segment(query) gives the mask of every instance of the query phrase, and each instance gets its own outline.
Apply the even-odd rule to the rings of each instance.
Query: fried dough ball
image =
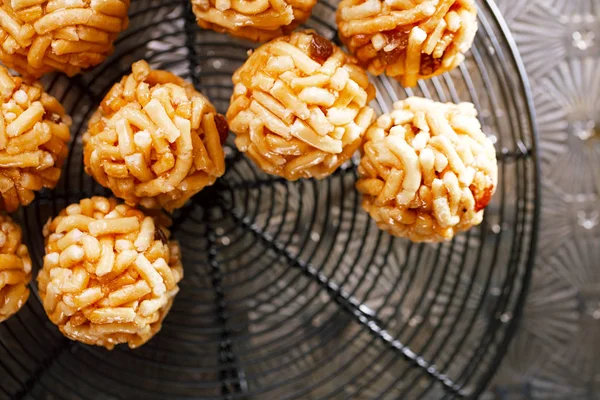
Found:
[[[182,207],[190,197],[214,183],[225,171],[224,154],[222,146],[228,134],[228,127],[224,117],[217,113],[213,105],[189,83],[169,72],[151,69],[144,60],[133,64],[133,72],[113,86],[90,121],[88,131],[83,135],[85,171],[103,186],[112,190],[115,195],[130,205],[141,205],[147,208],[164,208],[169,211]]]
[[[47,0],[32,1],[28,0],[5,0],[0,8],[0,61],[23,75],[38,78],[47,73],[54,71],[60,71],[71,77],[81,71],[99,64],[113,51],[113,43],[117,37],[128,25],[127,13],[130,5],[130,0],[75,1]]]
[[[395,0],[341,0],[336,15],[341,40],[369,72],[375,75],[386,74],[399,80],[404,87],[416,86],[417,80],[432,77],[454,69],[464,60],[464,54],[471,48],[477,28],[477,13],[474,0],[427,0],[417,1]]]
[[[4,321],[16,313],[26,302],[30,293],[28,286],[31,279],[31,261],[26,245],[22,243],[22,231],[19,225],[14,222],[9,216],[0,214],[0,322]]]
[[[276,39],[256,49],[244,64],[233,75],[234,90],[227,116],[232,132],[236,134],[235,143],[239,150],[247,154],[263,171],[292,180],[303,178],[323,178],[331,174],[359,148],[362,137],[374,118],[374,112],[367,103],[375,97],[375,88],[369,82],[366,73],[356,65],[354,59],[323,37],[311,31],[304,31]]]
[[[44,188],[55,189],[60,177],[62,165],[68,153],[68,144],[70,137],[71,120],[58,100],[45,92],[40,82],[28,82],[19,77],[12,77],[5,67],[0,66],[0,95],[2,99],[0,115],[0,210],[11,212],[17,210],[20,205],[26,206],[34,200],[35,192]]]
[[[359,168],[360,178],[355,187],[363,194],[363,207],[377,223],[380,228],[396,236],[408,238],[415,242],[437,242],[451,239],[458,232],[464,231],[481,223],[484,211],[496,189],[498,169],[494,146],[482,131],[474,106],[469,103],[445,104],[414,97],[395,103],[392,113],[382,115],[368,131]]]
[[[267,41],[292,32],[297,27],[308,19],[317,0],[191,0],[193,12],[196,16],[198,24],[203,28],[208,29],[238,37],[261,42]]]
[[[170,232],[154,218],[143,213],[139,210],[124,204],[118,205],[116,200],[99,197],[93,197],[70,205],[44,227],[46,250],[42,269],[37,277],[40,297],[45,310],[51,320],[67,338],[88,344],[102,346],[111,349],[117,344],[126,343],[133,349],[144,344],[160,330],[162,322],[168,312],[179,289],[177,285],[183,275],[179,244],[169,240]]]

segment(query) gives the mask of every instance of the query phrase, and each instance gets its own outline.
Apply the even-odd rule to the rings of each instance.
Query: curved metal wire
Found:
[[[383,234],[360,208],[360,197],[354,189],[356,160],[346,164],[326,180],[291,182],[262,173],[228,141],[226,151],[227,174],[173,215],[173,232],[182,245],[186,276],[177,299],[159,335],[135,352],[119,347],[112,352],[67,341],[45,317],[33,282],[33,296],[23,310],[0,327],[0,398],[87,398],[92,391],[103,398],[159,398],[288,399],[312,398],[361,399],[384,398],[446,398],[477,397],[492,376],[516,327],[534,259],[539,201],[535,126],[529,86],[512,39],[494,4],[480,0],[480,30],[467,61],[455,71],[406,90],[385,77],[372,80],[379,90],[373,105],[378,112],[388,111],[393,101],[415,94],[443,101],[473,101],[486,132],[496,138],[500,168],[500,185],[482,225],[446,244],[418,245]],[[102,97],[136,59],[145,58],[155,67],[169,69],[191,81],[224,113],[231,93],[231,74],[245,59],[249,43],[198,28],[186,0],[138,0],[130,6],[131,26],[118,40],[115,54],[96,69],[73,79],[55,75],[44,83],[74,117],[73,137],[63,179],[55,191],[42,193],[21,214],[36,271],[43,256],[42,225],[63,207],[84,197],[110,194],[82,171],[81,135]],[[334,0],[321,0],[306,25],[335,40]]]

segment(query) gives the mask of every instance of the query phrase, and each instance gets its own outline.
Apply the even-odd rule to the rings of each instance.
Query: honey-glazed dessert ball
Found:
[[[313,32],[294,32],[289,36],[278,38],[256,49],[244,64],[233,75],[234,90],[227,116],[232,132],[236,135],[235,144],[240,151],[246,153],[263,171],[292,180],[303,178],[323,178],[329,175],[352,156],[359,147],[364,134],[374,118],[374,112],[367,103],[375,97],[375,88],[371,85],[365,72],[355,64],[354,59],[323,37]]]
[[[24,305],[28,298],[30,293],[28,286],[31,279],[31,262],[26,245],[22,243],[22,231],[19,225],[12,221],[10,217],[6,215],[0,214],[0,322],[4,321],[13,315]]]
[[[203,28],[208,29],[238,37],[261,42],[267,41],[292,32],[297,27],[308,19],[317,0],[191,0],[192,8],[198,23]]]
[[[19,77],[12,77],[4,66],[0,66],[0,94],[2,101],[0,112],[0,210],[11,212],[17,210],[20,205],[28,205],[34,200],[35,192],[45,188],[55,189],[60,177],[62,165],[68,153],[71,119],[65,113],[64,109],[57,99],[46,93],[39,82],[28,82]]]
[[[477,13],[474,0],[423,0],[419,1],[401,0],[341,0],[336,15],[341,40],[369,72],[375,75],[386,74],[399,80],[404,87],[414,87],[418,80],[432,77],[454,69],[464,60],[464,54],[471,48],[477,29]]]
[[[183,275],[179,244],[170,240],[170,232],[154,218],[143,213],[137,209],[124,204],[118,205],[115,199],[94,197],[69,206],[45,226],[43,232],[46,243],[43,266],[37,278],[40,296],[45,310],[51,320],[67,338],[88,344],[102,346],[111,349],[117,344],[126,343],[133,349],[144,344],[160,330],[162,322],[167,314],[178,291],[178,283]]]
[[[101,185],[112,190],[114,194],[130,205],[141,205],[147,208],[164,208],[171,211],[184,205],[187,200],[205,187],[213,184],[225,171],[224,154],[222,146],[228,135],[228,127],[224,117],[217,113],[213,105],[189,83],[169,72],[151,69],[145,61],[139,61],[133,64],[133,72],[113,86],[90,121],[88,130],[83,137],[85,170]]]
[[[5,65],[16,70],[23,75],[38,78],[44,74],[54,71],[60,71],[72,77],[81,71],[99,64],[113,51],[113,42],[128,25],[127,11],[131,0],[0,0],[0,60]]]
[[[458,232],[464,231],[481,223],[484,211],[497,187],[497,168],[496,153],[492,143],[482,131],[475,108],[471,103],[445,104],[414,97],[395,103],[393,112],[381,116],[368,131],[362,151],[363,155],[358,170],[360,177],[355,187],[363,194],[363,207],[377,223],[379,227],[393,235],[407,238],[415,242],[437,242],[451,239]]]

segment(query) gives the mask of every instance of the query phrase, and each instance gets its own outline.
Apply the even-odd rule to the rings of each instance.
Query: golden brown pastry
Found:
[[[98,182],[131,205],[141,205],[148,208],[164,208],[169,211],[183,206],[187,200],[205,187],[213,184],[225,171],[223,144],[229,132],[225,118],[217,113],[212,104],[189,83],[167,71],[152,70],[144,60],[133,63],[133,72],[113,86],[90,121],[88,130],[83,137],[85,170]]]
[[[360,178],[355,187],[363,194],[363,206],[380,228],[396,236],[405,237],[415,242],[436,242],[450,239],[458,232],[464,231],[482,222],[484,211],[497,187],[497,164],[494,146],[481,129],[474,106],[470,103],[444,104],[425,99],[413,97],[394,104],[394,110],[389,114],[382,115],[368,131],[359,168]]]
[[[374,117],[374,112],[367,103],[375,97],[375,88],[369,82],[366,73],[356,65],[354,59],[320,35],[306,30],[279,38],[259,47],[233,75],[234,90],[227,116],[232,132],[236,134],[235,145],[256,162],[263,171],[293,180],[312,177],[323,178],[329,175],[350,158],[360,145],[361,139]]]
[[[21,205],[28,205],[34,200],[35,193],[44,187],[53,189],[59,181],[62,165],[68,153],[71,119],[66,115],[63,107],[55,98],[45,92],[39,82],[28,82],[19,77],[12,77],[4,66],[0,66],[0,94],[2,101],[0,116],[0,210],[15,211]]]
[[[342,0],[338,6],[337,17],[340,39],[357,58],[360,63],[374,75],[386,74],[399,80],[404,87],[414,87],[419,79],[429,78],[454,69],[464,60],[464,55],[471,47],[477,28],[476,8],[474,0]]]
[[[316,0],[191,0],[193,11],[196,16],[198,24],[203,28],[223,33],[228,33],[234,36],[260,42],[267,41],[282,35],[291,33],[294,29],[307,20],[310,16],[312,9],[316,5]]]
[[[84,69],[100,64],[113,50],[113,43],[116,38],[128,25],[127,11],[131,0],[94,0],[90,1],[76,0],[0,0],[0,60],[6,65],[17,70],[20,74],[40,78],[43,74],[58,70],[72,77]]]
[[[17,312],[26,302],[30,293],[28,286],[31,279],[31,261],[26,245],[22,243],[22,231],[19,225],[12,221],[9,216],[0,214],[0,322],[4,321]]]
[[[157,333],[179,289],[177,285],[184,273],[180,260],[180,249],[177,243],[169,240],[170,232],[156,220],[137,209],[124,204],[118,205],[115,199],[94,197],[69,206],[45,226],[46,252],[42,269],[37,277],[40,296],[45,310],[49,317],[68,338],[88,344],[102,346],[111,349],[117,344],[126,343],[132,348],[141,346]]]

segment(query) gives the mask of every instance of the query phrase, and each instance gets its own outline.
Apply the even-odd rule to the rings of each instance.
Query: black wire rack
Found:
[[[33,281],[33,294],[23,310],[0,327],[0,398],[55,399],[358,399],[475,398],[483,391],[501,361],[518,322],[534,259],[539,205],[535,123],[528,82],[512,39],[494,3],[479,0],[480,29],[466,62],[453,72],[420,84],[411,91],[384,77],[373,79],[379,93],[373,105],[379,113],[388,111],[394,101],[413,94],[443,101],[471,101],[476,105],[485,132],[497,143],[500,184],[482,225],[444,244],[419,245],[381,233],[360,207],[360,197],[354,188],[357,160],[346,163],[328,179],[291,182],[262,173],[228,141],[226,149],[227,173],[212,187],[204,190],[174,216],[173,233],[182,245],[185,273],[181,291],[159,335],[135,352],[121,346],[111,352],[66,340],[45,316]],[[131,25],[119,38],[113,57],[92,71],[71,79],[58,75],[45,79],[45,87],[62,101],[74,121],[72,141],[63,179],[55,191],[39,193],[34,203],[20,212],[36,272],[43,257],[42,225],[70,203],[91,195],[110,195],[83,172],[81,138],[89,118],[111,85],[130,70],[132,62],[144,58],[155,68],[167,69],[193,82],[224,114],[232,90],[231,75],[244,61],[251,44],[198,28],[186,0],[135,0],[130,9]],[[335,40],[335,0],[321,0],[306,25]]]

